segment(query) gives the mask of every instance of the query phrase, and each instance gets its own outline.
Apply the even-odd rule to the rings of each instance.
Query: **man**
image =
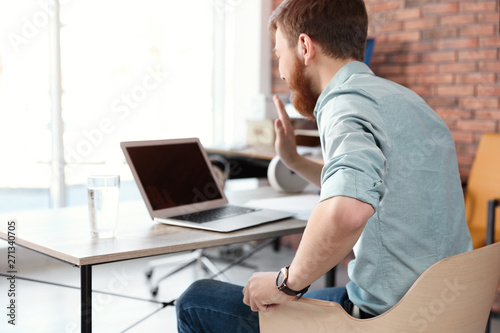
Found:
[[[307,292],[306,296],[339,302],[347,312],[360,318],[369,318],[387,311],[397,303],[423,271],[440,259],[473,249],[465,219],[463,198],[453,139],[444,122],[413,92],[399,85],[377,77],[362,63],[367,31],[367,15],[363,0],[285,0],[273,14],[270,21],[270,30],[275,39],[275,53],[279,60],[279,74],[288,84],[292,93],[292,103],[304,116],[317,119],[324,160],[324,167],[297,155],[292,126],[280,101],[274,97],[279,116],[275,126],[277,134],[276,149],[285,164],[308,180],[321,186],[321,200],[311,215],[296,254],[291,264],[279,272],[255,273],[244,288],[241,301],[241,287],[214,281],[195,282],[177,302],[179,332],[258,332],[258,311],[268,311],[305,293],[309,285],[336,265],[354,248],[356,259],[350,262],[348,269],[350,280],[347,286]]]

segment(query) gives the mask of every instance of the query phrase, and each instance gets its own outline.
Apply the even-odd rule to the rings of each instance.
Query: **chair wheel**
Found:
[[[160,288],[156,287],[152,289],[151,292],[152,296],[155,297],[157,296],[159,289]]]
[[[150,271],[149,269],[146,273],[146,277],[148,280],[151,279],[153,272],[152,268]]]

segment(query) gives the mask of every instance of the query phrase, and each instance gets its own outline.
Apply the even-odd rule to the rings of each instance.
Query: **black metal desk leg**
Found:
[[[92,333],[92,265],[85,265],[81,267],[81,333]]]

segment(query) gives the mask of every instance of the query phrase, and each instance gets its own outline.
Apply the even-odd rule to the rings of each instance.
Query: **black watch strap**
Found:
[[[290,296],[296,296],[299,298],[303,296],[308,290],[310,286],[310,285],[306,287],[299,291],[294,290],[290,289],[287,285],[289,269],[289,265],[279,271],[276,281],[276,284],[279,290],[284,293]]]

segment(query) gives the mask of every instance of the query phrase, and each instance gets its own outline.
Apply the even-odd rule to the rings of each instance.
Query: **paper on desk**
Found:
[[[291,196],[275,198],[257,199],[248,201],[246,205],[260,208],[264,208],[273,209],[291,212],[295,214],[295,218],[299,219],[308,220],[311,213],[315,206],[318,204],[320,196],[318,195],[308,194],[310,195],[303,195]]]

